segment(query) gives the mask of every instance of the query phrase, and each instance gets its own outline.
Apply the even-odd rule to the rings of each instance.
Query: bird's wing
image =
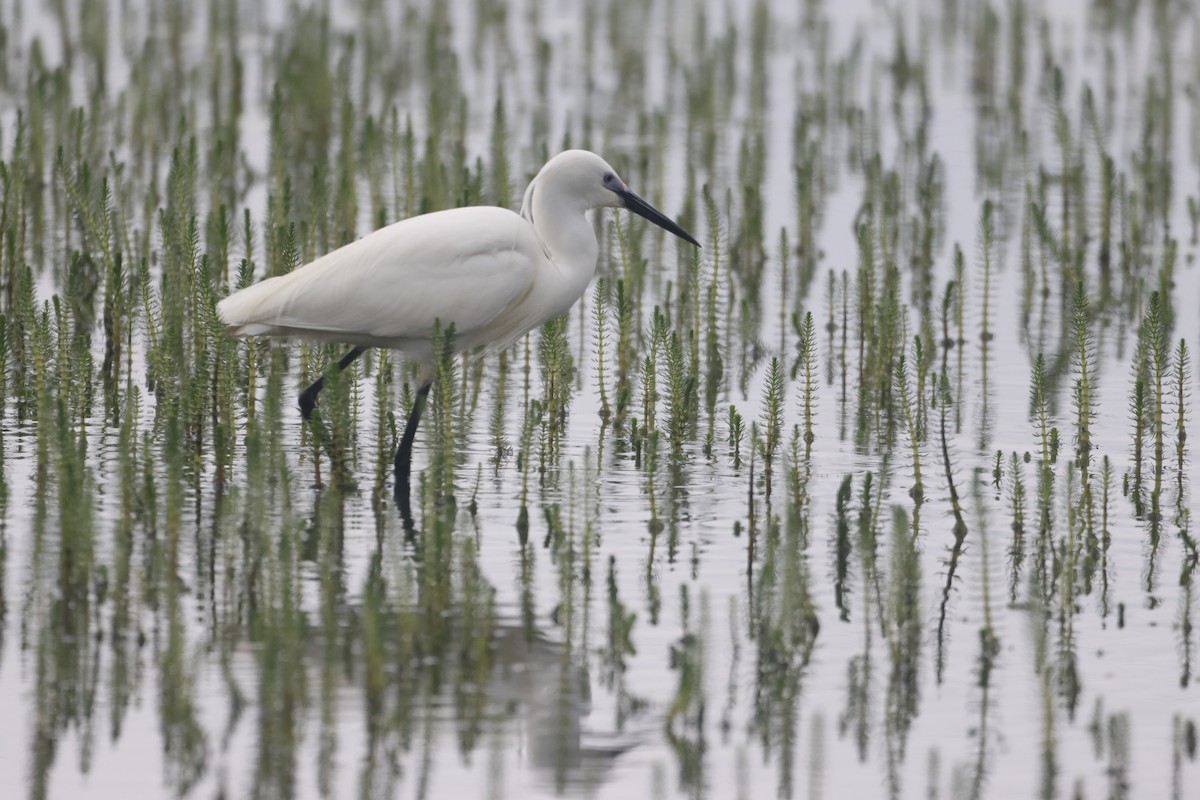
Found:
[[[391,224],[287,274],[261,282],[225,299],[218,308],[224,323],[247,334],[275,330],[310,331],[330,339],[339,335],[369,337],[380,340],[428,339],[437,320],[444,328],[452,322],[460,337],[481,329],[528,293],[533,283],[542,248],[528,223],[509,210],[491,207],[472,207],[428,214]]]

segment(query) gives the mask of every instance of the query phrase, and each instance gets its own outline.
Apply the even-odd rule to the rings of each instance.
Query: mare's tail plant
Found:
[[[802,323],[797,315],[793,315],[793,326],[799,338],[797,347],[798,353],[792,369],[792,379],[799,377],[801,389],[801,406],[803,422],[803,435],[806,461],[811,455],[811,448],[815,439],[814,422],[818,376],[817,353],[814,318],[811,312],[806,312]]]

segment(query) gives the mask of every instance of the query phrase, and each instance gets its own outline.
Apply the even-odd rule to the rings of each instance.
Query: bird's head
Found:
[[[613,167],[597,154],[584,150],[568,150],[552,158],[543,168],[533,183],[552,181],[564,194],[580,201],[586,209],[610,207],[624,208],[644,218],[696,246],[701,246],[691,235],[632,191],[619,176]]]

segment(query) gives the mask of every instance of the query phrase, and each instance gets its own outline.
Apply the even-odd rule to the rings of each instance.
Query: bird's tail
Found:
[[[275,326],[263,320],[261,313],[264,302],[272,294],[277,277],[260,282],[231,294],[217,304],[217,313],[228,335],[241,337],[274,333]]]

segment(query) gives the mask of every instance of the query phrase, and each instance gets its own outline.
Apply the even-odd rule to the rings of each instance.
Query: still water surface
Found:
[[[30,78],[64,65],[66,107],[85,107],[93,168],[113,177],[132,262],[142,253],[163,300],[133,313],[116,417],[141,409],[131,438],[103,412],[99,327],[83,382],[96,388],[93,411],[66,417],[85,453],[39,438],[44,408],[20,412],[14,390],[3,419],[3,615],[0,619],[0,797],[544,797],[1193,797],[1198,790],[1191,468],[1164,467],[1158,519],[1124,490],[1136,470],[1130,407],[1139,323],[1155,288],[1170,293],[1172,343],[1200,346],[1195,223],[1200,16],[1185,4],[1040,3],[502,3],[479,2],[246,7],[215,1],[206,16],[172,3],[99,5],[100,21],[18,4],[4,11],[3,158],[15,160],[17,123],[49,88]],[[272,222],[299,223],[304,257],[386,220],[465,197],[514,205],[545,155],[568,143],[600,150],[633,186],[706,242],[688,287],[688,255],[637,221],[599,221],[607,321],[590,291],[560,333],[570,362],[567,413],[550,425],[529,401],[550,396],[538,337],[467,367],[442,425],[427,417],[416,452],[424,492],[408,539],[375,468],[392,451],[387,409],[400,413],[409,372],[371,361],[343,395],[357,492],[315,487],[314,450],[292,401],[295,387],[335,351],[236,349],[235,444],[221,484],[214,444],[190,445],[147,385],[155,309],[170,308],[160,265],[173,257],[161,229],[171,149],[192,137],[202,153],[193,191],[200,220],[227,197],[256,221],[250,259],[269,269]],[[20,236],[4,258],[35,265],[37,304],[65,290],[69,252],[97,247],[60,189],[51,189],[43,240]],[[1071,293],[1081,277],[1089,291],[1090,507],[1082,497]],[[889,334],[862,342],[863,230],[870,241],[875,314],[886,315],[886,269],[897,269],[903,344],[863,376]],[[860,383],[892,388],[901,351],[924,396],[920,503],[902,408],[858,393]],[[617,426],[600,411],[619,396],[617,278],[636,282],[628,406]],[[1062,447],[1048,466],[1031,412],[1031,368],[1038,351],[1062,366],[1046,401]],[[667,337],[652,334],[655,305],[669,315],[668,331],[717,343],[689,382],[671,385]],[[1100,260],[1103,154],[1121,178],[1112,238],[1128,259],[1106,286]],[[813,444],[804,454],[804,393],[791,314],[816,317]],[[955,276],[954,246],[962,249],[961,340],[942,357],[943,296]],[[700,399],[677,452],[668,453],[672,403],[703,394],[716,373],[714,412]],[[63,556],[79,524],[87,530],[86,601],[71,593]],[[454,505],[438,498],[436,448],[451,434]],[[495,180],[497,99],[503,97],[508,181]],[[412,162],[398,136],[372,140],[370,122],[415,130]],[[935,333],[922,391],[911,336]],[[782,399],[771,412],[770,359],[783,365]],[[7,371],[34,370],[26,350],[8,349]],[[1023,546],[1014,531],[1017,475],[1023,484]],[[635,239],[646,273],[630,272],[625,239]],[[636,433],[657,425],[657,462]],[[1111,460],[1110,496],[1102,502],[1101,458]],[[204,227],[199,249],[216,254],[221,239]],[[456,168],[487,177],[474,196]],[[1094,127],[1083,109],[1086,84],[1098,109]],[[1175,423],[1167,426],[1167,465],[1175,464]],[[235,118],[232,167],[220,157]],[[1033,206],[1044,207],[1049,233],[1039,237]],[[784,422],[776,451],[766,442],[777,417]],[[246,252],[235,235],[230,272]],[[290,206],[277,210],[286,171]]]

